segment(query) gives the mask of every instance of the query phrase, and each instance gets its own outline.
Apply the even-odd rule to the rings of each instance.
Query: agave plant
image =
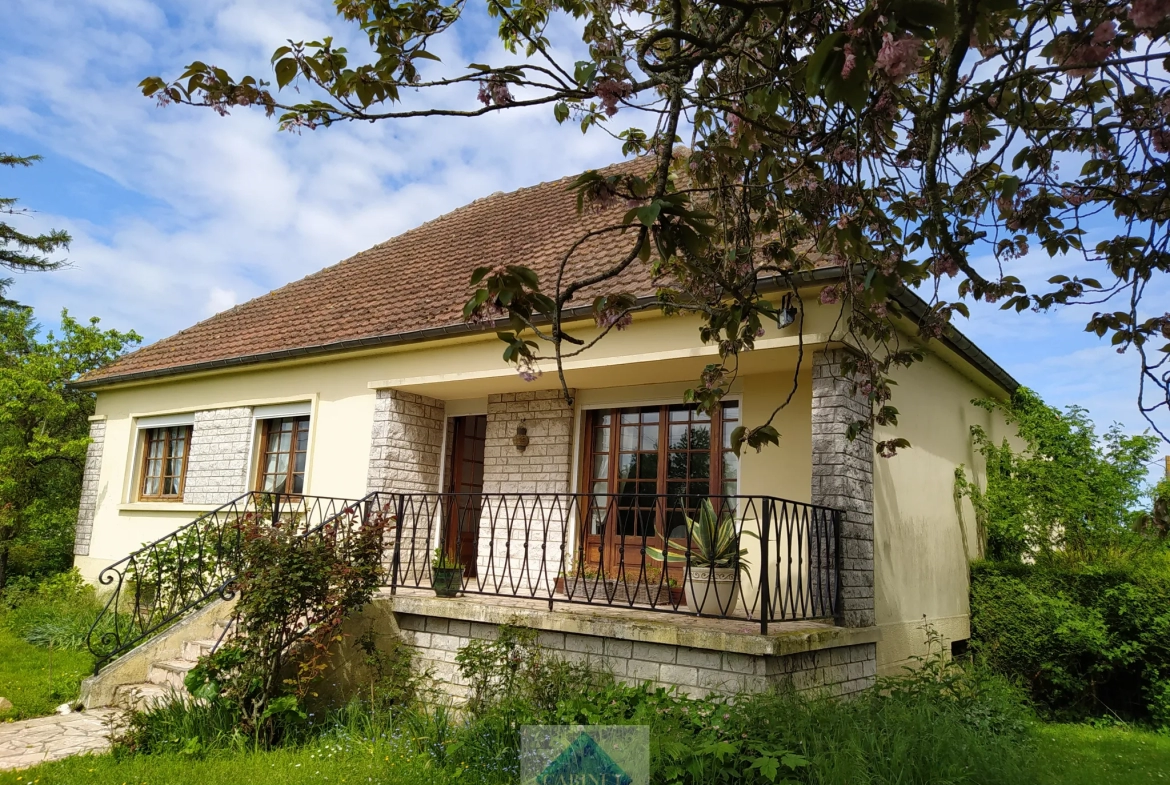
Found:
[[[667,541],[665,550],[651,547],[646,547],[646,555],[653,560],[671,563],[687,562],[689,552],[691,566],[718,568],[748,567],[747,550],[740,547],[740,536],[758,536],[748,529],[737,533],[733,516],[730,510],[724,510],[724,515],[717,515],[710,500],[705,498],[700,505],[697,520],[685,515],[688,540],[672,539]]]

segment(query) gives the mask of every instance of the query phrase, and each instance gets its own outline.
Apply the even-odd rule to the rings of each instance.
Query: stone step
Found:
[[[186,641],[183,646],[182,653],[182,659],[196,661],[202,657],[211,653],[220,642],[218,638],[210,638],[205,639]]]
[[[143,711],[165,705],[182,698],[185,693],[180,693],[172,687],[147,682],[145,683],[119,685],[115,690],[112,706],[134,711]]]
[[[147,679],[149,683],[171,688],[177,691],[185,692],[184,680],[188,672],[196,665],[195,661],[183,659],[154,662],[148,670]]]
[[[213,624],[212,637],[216,640],[229,640],[234,634],[236,624],[234,619],[230,619],[226,621],[218,621]]]

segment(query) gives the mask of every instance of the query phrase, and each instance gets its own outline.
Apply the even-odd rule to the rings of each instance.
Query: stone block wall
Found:
[[[484,508],[480,519],[477,573],[482,584],[503,591],[550,593],[558,572],[567,529],[571,524],[573,501],[568,495],[571,484],[573,410],[559,389],[489,395],[488,403],[484,475]],[[512,442],[521,423],[526,427],[529,445],[521,453]],[[541,497],[512,495],[539,492]],[[491,494],[508,494],[503,498]]]
[[[367,492],[378,491],[403,494],[432,493],[440,491],[444,431],[446,426],[444,401],[394,389],[377,390],[367,481]],[[388,532],[388,558],[396,544],[399,552],[399,577],[414,583],[426,584],[428,580],[433,526],[441,525],[435,498],[406,497],[389,500],[403,520],[401,532]]]
[[[248,491],[249,477],[248,459],[253,437],[252,409],[248,407],[229,408],[200,411],[195,413],[183,498],[184,503],[200,505],[222,505]]]
[[[840,577],[842,605],[838,613],[838,622],[846,626],[870,626],[876,624],[874,598],[874,500],[873,465],[874,449],[870,433],[866,432],[851,442],[846,435],[850,423],[868,417],[869,405],[864,396],[854,390],[852,381],[842,376],[841,368],[845,350],[817,351],[813,358],[812,401],[812,503],[841,510],[845,513],[841,526],[842,572]]]
[[[91,441],[87,448],[75,535],[74,554],[86,557],[89,553],[99,491],[100,474],[106,428],[106,421],[102,419],[90,421],[90,435]]]
[[[585,662],[600,670],[607,670],[629,684],[649,683],[664,687],[677,687],[682,693],[699,697],[714,693],[730,695],[788,687],[800,692],[822,690],[841,697],[872,687],[876,673],[876,651],[874,643],[847,645],[780,656],[768,656],[565,632],[543,631],[538,634],[541,645],[553,655],[570,661]],[[440,690],[458,703],[470,697],[470,689],[455,663],[455,654],[472,639],[493,639],[498,633],[497,623],[468,621],[432,616],[397,613],[397,623],[402,639],[416,650],[420,670],[429,670]]]

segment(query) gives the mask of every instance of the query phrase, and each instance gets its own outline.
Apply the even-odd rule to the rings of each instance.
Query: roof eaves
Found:
[[[457,323],[449,325],[406,332],[393,333],[190,364],[77,381],[70,385],[76,389],[91,390],[114,385],[280,361],[364,349],[390,347],[493,330],[497,325]],[[941,340],[1011,394],[1020,384],[958,330],[951,327]],[[843,268],[835,266],[806,271],[790,276],[789,282],[779,275],[762,282],[764,291],[836,280],[842,276]],[[904,290],[894,298],[920,323],[930,307],[912,291]],[[569,319],[589,316],[593,307],[584,305],[564,311]],[[638,298],[636,309],[643,310],[653,306],[657,300],[652,294]]]

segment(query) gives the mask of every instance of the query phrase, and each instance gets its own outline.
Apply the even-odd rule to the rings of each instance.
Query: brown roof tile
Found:
[[[626,206],[577,214],[575,193],[566,190],[573,176],[512,192],[491,194],[329,267],[216,315],[178,333],[147,346],[81,378],[81,384],[174,373],[199,367],[241,363],[254,356],[258,361],[285,353],[378,340],[429,329],[462,325],[462,307],[471,293],[469,275],[478,266],[512,263],[526,265],[539,273],[543,288],[550,290],[558,263],[570,246],[589,230],[620,222]],[[631,248],[631,234],[614,232],[587,241],[577,253],[571,272],[603,269]],[[653,291],[644,267],[637,264],[623,285],[645,295]],[[612,168],[649,168],[649,158],[621,163]],[[640,277],[644,285],[630,287]]]

